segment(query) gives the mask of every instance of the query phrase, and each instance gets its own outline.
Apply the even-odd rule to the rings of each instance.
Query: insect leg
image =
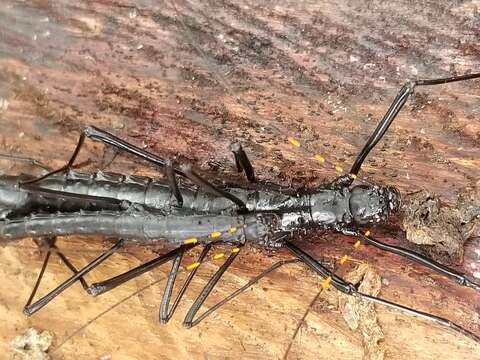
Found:
[[[480,343],[480,336],[479,336],[455,323],[445,318],[441,317],[421,311],[377,297],[362,293],[356,289],[355,285],[335,275],[327,268],[308,254],[290,242],[285,240],[285,246],[299,259],[323,278],[330,277],[332,285],[338,290],[348,295],[367,301],[382,305],[396,310],[446,327],[458,332],[471,339]]]
[[[198,269],[197,265],[189,274],[187,278],[178,293],[174,301],[170,310],[168,309],[173,288],[178,271],[181,259],[181,257],[175,259],[168,277],[167,283],[162,298],[159,314],[160,323],[164,324],[168,322],[173,315],[179,303],[187,289]],[[196,264],[201,264],[211,248],[212,244],[210,243],[203,248],[202,252],[197,260]]]
[[[372,150],[385,134],[391,124],[407,101],[409,97],[413,93],[416,86],[426,86],[444,84],[454,82],[480,78],[480,73],[476,73],[472,74],[468,74],[464,75],[438,79],[409,81],[401,89],[378,125],[356,158],[354,163],[350,171],[350,174],[357,175],[365,159],[371,150]]]
[[[285,265],[301,261],[298,259],[290,259],[288,260],[282,260],[275,263],[271,266],[258,275],[253,278],[249,281],[243,286],[232,293],[217,303],[200,315],[193,321],[191,322],[190,327],[192,327],[196,325],[202,321],[208,316],[222,306],[255,284],[270,273],[279,268]]]
[[[100,141],[132,154],[163,168],[167,165],[167,161],[149,152],[139,148],[107,132],[92,126],[84,128],[83,133],[84,134],[93,140]],[[182,170],[173,167],[172,171],[177,174],[188,178],[195,183],[215,194],[226,198],[238,205],[241,210],[245,210],[246,208],[242,200],[227,192],[218,188],[199,175],[192,171],[187,173],[182,167]],[[187,170],[190,168],[186,165]]]
[[[84,143],[86,135],[84,131],[80,135],[79,139],[72,155],[70,159],[67,163],[67,164],[60,168],[56,170],[51,171],[44,175],[37,178],[20,183],[20,187],[21,187],[25,184],[31,184],[36,183],[50,176],[67,170],[71,168],[80,150]]]
[[[42,267],[40,271],[35,284],[25,306],[26,307],[30,306],[31,303],[37,291],[40,284],[41,280],[42,279],[47,266],[51,255],[51,248],[49,248],[46,253]]]
[[[242,147],[240,143],[233,143],[230,148],[234,155],[235,163],[237,167],[238,172],[244,172],[249,182],[256,182],[255,178],[254,171],[253,167],[248,157]]]
[[[41,280],[42,279],[50,258],[52,252],[55,252],[60,259],[75,275],[78,271],[75,267],[58,248],[55,243],[57,237],[53,237],[46,239],[42,239],[43,244],[39,241],[34,239],[34,241],[40,249],[46,245],[48,247],[40,273],[25,306],[29,306],[33,300],[39,287]],[[84,279],[80,276],[79,280],[85,290],[88,288],[88,285]]]
[[[37,160],[30,158],[20,156],[4,154],[0,154],[0,159],[21,162],[26,163],[31,165],[39,167],[47,171],[51,171],[51,168]]]
[[[189,310],[183,322],[183,326],[190,328],[198,323],[197,320],[193,320],[194,317],[201,307],[210,293],[216,285],[222,276],[227,270],[239,253],[240,247],[237,251],[233,251],[227,259],[222,265],[209,280],[198,296]]]
[[[109,257],[114,254],[117,250],[123,246],[124,242],[123,240],[119,240],[115,245],[81,269],[77,272],[71,277],[56,288],[43,297],[32,304],[28,304],[24,309],[24,314],[29,316],[39,310],[49,302],[70,286],[75,282],[81,278],[86,274],[99,265]]]
[[[241,212],[248,212],[245,203],[240,199],[232,194],[217,187],[210,183],[205,179],[192,170],[191,165],[185,164],[180,166],[181,168],[187,178],[188,178],[193,182],[207,191],[215,195],[226,198],[236,204]]]
[[[87,290],[88,293],[93,296],[97,296],[113,289],[122,284],[171,260],[179,256],[181,257],[186,249],[187,251],[195,246],[193,245],[183,245],[169,252],[143,264],[130,270],[126,272],[109,279],[97,283],[93,283]]]
[[[362,233],[357,231],[349,231],[345,234],[356,236],[361,238],[368,244],[376,247],[382,250],[402,256],[427,267],[434,271],[457,281],[461,285],[475,289],[480,291],[480,284],[477,283],[467,278],[466,275],[439,263],[434,260],[415,252],[398,246],[390,245],[375,239],[370,236],[366,236]]]
[[[166,173],[170,190],[176,199],[178,207],[182,207],[183,205],[183,198],[180,192],[176,178],[172,162],[171,160],[167,160],[166,163]]]
[[[48,251],[52,251],[56,253],[56,254],[67,267],[75,274],[79,271],[76,268],[57,247],[55,241],[56,243],[56,237],[53,237],[46,240],[49,247]],[[86,282],[83,278],[84,277],[80,277],[79,280],[80,281],[82,286],[85,290],[88,288],[88,284]]]
[[[111,208],[118,209],[125,210],[131,203],[126,200],[122,200],[110,197],[98,196],[94,195],[82,194],[70,192],[66,192],[61,190],[55,190],[46,188],[38,187],[30,182],[24,182],[19,184],[22,188],[22,189],[27,191],[46,195],[47,196],[57,195],[57,196],[61,197],[85,200],[94,202],[105,209]]]
[[[75,149],[70,159],[66,165],[56,170],[50,172],[45,175],[35,179],[24,182],[24,184],[30,184],[38,182],[50,176],[67,170],[71,168],[78,154],[84,143],[86,136],[94,141],[99,141],[112,146],[117,149],[122,150],[139,157],[161,167],[165,167],[165,160],[153,154],[135,146],[107,132],[92,126],[87,126],[81,130],[81,133]],[[184,175],[180,170],[174,169],[175,172],[180,175]]]
[[[116,148],[127,152],[162,168],[165,168],[168,164],[168,162],[154,154],[142,149],[119,138],[105,131],[92,126],[89,126],[82,129],[77,145],[70,159],[66,165],[59,169],[50,172],[40,177],[20,183],[20,187],[27,187],[24,185],[30,185],[38,182],[54,174],[65,171],[71,168],[86,138],[87,137],[95,141],[99,141],[112,146]],[[172,166],[172,171],[177,174],[187,178],[211,192],[215,194],[226,198],[237,204],[242,211],[246,210],[245,204],[237,197],[225,191],[218,188],[199,175],[191,171],[188,175],[183,171]]]

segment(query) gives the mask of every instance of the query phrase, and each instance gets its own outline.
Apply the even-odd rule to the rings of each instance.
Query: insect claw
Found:
[[[465,277],[464,277],[462,282],[459,281],[460,284],[465,286],[469,287],[478,291],[480,291],[480,284],[477,283]]]
[[[104,286],[98,285],[97,283],[93,283],[95,284],[90,285],[86,290],[88,294],[94,297],[95,297],[99,295],[105,291],[106,287]]]
[[[185,320],[182,324],[182,326],[188,329],[190,329],[191,328],[193,324],[192,325],[192,321],[185,322]]]
[[[33,313],[27,305],[23,310],[23,314],[29,317],[33,314]]]

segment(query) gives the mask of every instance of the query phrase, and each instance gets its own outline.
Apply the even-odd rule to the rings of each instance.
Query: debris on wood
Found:
[[[34,328],[28,328],[24,334],[16,337],[10,343],[10,348],[13,352],[14,359],[23,360],[50,360],[51,358],[47,353],[52,343],[54,335],[48,331],[40,331]]]
[[[461,192],[456,204],[452,206],[444,204],[438,196],[426,190],[421,191],[405,196],[402,225],[408,240],[418,245],[436,260],[447,263],[461,263],[463,259],[465,242],[472,237],[480,235],[480,180],[476,185]]]

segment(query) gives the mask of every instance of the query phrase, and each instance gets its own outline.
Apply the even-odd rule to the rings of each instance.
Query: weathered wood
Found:
[[[0,151],[33,157],[55,167],[63,165],[73,149],[81,127],[90,123],[107,129],[162,156],[176,156],[233,179],[236,175],[227,145],[234,140],[241,141],[251,157],[260,179],[310,187],[335,173],[310,160],[309,155],[286,144],[287,136],[297,136],[312,150],[347,168],[399,89],[407,78],[432,78],[479,69],[479,2],[386,2],[378,1],[268,2],[246,1],[236,2],[66,1],[6,2],[0,9]],[[158,308],[164,281],[134,296],[99,317],[95,317],[153,280],[165,278],[169,265],[93,300],[76,285],[30,319],[21,312],[41,265],[41,258],[30,240],[0,249],[0,289],[1,353],[6,354],[9,341],[30,326],[55,332],[54,358],[92,359],[110,354],[114,359],[243,358],[282,358],[305,311],[321,286],[321,280],[298,264],[275,273],[194,329],[184,331],[179,322],[216,265],[206,263],[177,314],[168,325],[158,325]],[[443,201],[453,204],[459,190],[480,178],[480,129],[478,104],[480,81],[417,89],[417,94],[395,122],[382,144],[369,156],[363,176],[399,187],[405,193],[425,188],[438,194]],[[369,262],[383,278],[381,296],[451,319],[480,334],[479,295],[394,256],[363,248],[353,255],[357,262]],[[459,335],[377,306],[387,359],[432,358],[480,359],[480,347]],[[364,355],[361,333],[350,330],[330,296],[321,296],[306,317],[289,351],[288,359],[358,359]],[[278,259],[289,258],[285,251],[273,253],[248,248],[207,302],[212,304]],[[332,234],[311,235],[300,242],[317,257],[338,258],[351,248],[352,240]],[[136,248],[114,258],[88,277],[91,282],[126,270],[154,256],[150,250]],[[67,238],[58,244],[79,267],[107,246],[98,238]],[[129,157],[118,157],[108,170],[155,174],[154,170]],[[93,169],[109,162],[111,151],[103,159],[104,147],[89,142],[79,161],[94,160]],[[59,262],[51,265],[41,289],[51,289],[70,274]],[[373,231],[382,239],[403,242],[404,236],[395,223],[390,227]],[[465,270],[472,273],[471,263],[480,268],[477,243],[467,246]],[[11,169],[4,161],[1,169]],[[89,326],[75,333],[86,322]]]

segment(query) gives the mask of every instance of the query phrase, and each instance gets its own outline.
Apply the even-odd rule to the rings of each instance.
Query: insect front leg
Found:
[[[364,240],[366,244],[371,245],[384,251],[392,253],[401,256],[427,267],[435,272],[448,277],[456,281],[461,285],[472,288],[480,292],[480,284],[477,283],[471,280],[463,273],[457,271],[439,263],[434,260],[420,254],[414,251],[397,246],[388,244],[375,239],[371,236],[367,236],[360,231],[352,230],[350,231],[342,231],[344,234],[359,237]]]
[[[347,295],[355,297],[359,299],[378,304],[394,309],[400,312],[408,314],[443,326],[449,328],[462,334],[476,342],[480,343],[480,336],[447,319],[421,311],[387,300],[374,296],[369,295],[361,292],[356,289],[355,285],[334,274],[326,267],[321,263],[299,248],[289,241],[285,241],[284,246],[294,255],[304,263],[311,269],[325,279],[329,278],[331,280],[331,284],[338,290]]]

